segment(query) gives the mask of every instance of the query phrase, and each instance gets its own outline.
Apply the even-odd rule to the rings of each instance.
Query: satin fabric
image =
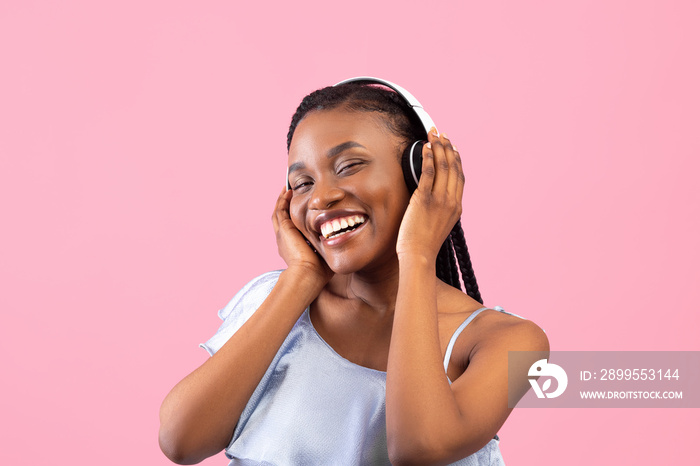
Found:
[[[386,373],[354,364],[337,354],[314,329],[306,309],[287,337],[246,406],[233,433],[232,441],[225,451],[230,461],[229,465],[389,465],[386,436],[385,413]],[[247,284],[219,313],[224,322],[214,336],[202,345],[212,356],[257,309],[271,291],[279,276],[280,271],[265,273]],[[500,466],[504,464],[498,445],[499,440],[494,438],[478,452],[452,464],[466,466]]]

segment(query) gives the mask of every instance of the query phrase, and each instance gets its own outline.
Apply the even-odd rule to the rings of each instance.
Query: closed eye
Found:
[[[356,161],[348,163],[347,163],[341,166],[338,170],[338,174],[342,174],[346,175],[348,174],[352,174],[358,171],[364,163],[361,161]]]
[[[302,190],[307,187],[312,185],[314,183],[310,180],[301,180],[293,185],[292,190],[295,191]]]

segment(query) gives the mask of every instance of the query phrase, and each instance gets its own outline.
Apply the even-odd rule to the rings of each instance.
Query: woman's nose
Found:
[[[318,181],[318,179],[314,186],[312,196],[308,207],[313,210],[324,210],[329,208],[344,198],[345,192],[335,184],[326,182]]]

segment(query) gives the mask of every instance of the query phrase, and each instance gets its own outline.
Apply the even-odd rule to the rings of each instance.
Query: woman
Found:
[[[288,189],[281,192],[272,216],[279,252],[288,268],[253,279],[220,313],[225,323],[204,346],[213,356],[173,388],[161,407],[160,445],[167,456],[176,463],[193,464],[224,449],[232,464],[502,464],[496,434],[508,415],[508,350],[548,351],[548,339],[537,325],[512,315],[483,307],[459,224],[464,178],[460,156],[446,135],[424,130],[418,117],[397,92],[364,82],[352,82],[315,91],[303,100],[293,118],[288,137]],[[412,141],[425,138],[418,186],[412,194],[404,181],[401,159]],[[461,292],[453,249],[457,257],[468,294]],[[525,378],[516,387],[519,397],[528,389]]]

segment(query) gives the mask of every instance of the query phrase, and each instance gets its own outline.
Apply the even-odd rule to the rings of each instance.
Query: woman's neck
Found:
[[[332,293],[347,299],[358,300],[363,308],[383,316],[394,312],[398,288],[399,271],[397,262],[396,267],[386,267],[376,271],[361,271],[346,275],[335,275],[331,281],[329,289]]]

